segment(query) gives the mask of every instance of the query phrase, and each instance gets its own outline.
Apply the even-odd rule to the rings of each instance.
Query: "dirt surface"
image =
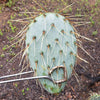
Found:
[[[23,27],[23,26],[27,24],[27,21],[33,20],[33,18],[26,20],[23,22],[18,22],[10,21],[10,23],[9,24],[9,20],[13,20],[32,17],[36,16],[40,14],[40,12],[58,12],[62,10],[68,5],[74,2],[76,3],[74,4],[60,13],[60,14],[64,15],[68,14],[73,15],[84,15],[82,18],[84,23],[81,24],[85,24],[85,22],[89,21],[92,23],[84,25],[80,25],[78,24],[76,28],[79,33],[80,34],[89,38],[95,41],[96,42],[91,42],[81,38],[84,49],[93,57],[93,59],[88,56],[82,49],[78,48],[78,52],[79,56],[83,58],[89,62],[89,64],[87,64],[80,60],[77,61],[77,65],[75,67],[75,72],[79,75],[77,76],[78,80],[78,82],[74,75],[69,79],[64,89],[61,93],[53,95],[54,94],[50,94],[39,86],[35,80],[33,80],[23,81],[10,83],[0,84],[0,100],[87,100],[90,95],[91,92],[100,92],[100,85],[99,81],[97,84],[97,82],[92,86],[90,86],[91,79],[89,79],[84,75],[87,74],[91,76],[91,77],[95,77],[100,74],[100,14],[99,16],[100,10],[100,3],[99,1],[97,6],[95,3],[100,0],[92,0],[94,1],[88,0],[91,2],[83,2],[79,0],[51,0],[46,0],[40,1],[42,0],[37,0],[37,4],[31,0],[18,0],[20,1],[16,1],[16,3],[10,7],[8,7],[5,3],[1,3],[0,6],[1,11],[0,14],[0,29],[3,34],[4,35],[0,35],[0,76],[12,74],[17,73],[21,71],[23,66],[24,68],[28,65],[23,63],[20,67],[19,65],[21,58],[21,54],[14,58],[13,57],[20,51],[22,47],[17,44],[12,47],[11,48],[6,50],[8,44],[9,45],[13,43],[12,41],[12,37],[14,37]],[[74,21],[78,22],[74,16],[74,19],[71,19],[70,22]],[[33,76],[33,74],[28,74],[30,75],[24,75],[23,77]],[[38,14],[32,13],[27,14],[26,12],[38,12]],[[24,71],[28,71],[31,70],[28,66]],[[9,60],[13,58],[13,62]],[[25,13],[20,13],[20,12],[24,12]],[[92,20],[91,18],[92,15]]]

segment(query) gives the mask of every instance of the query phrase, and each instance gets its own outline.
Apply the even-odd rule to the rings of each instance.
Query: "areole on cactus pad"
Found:
[[[37,16],[34,21],[30,24],[28,29],[26,33],[26,41],[27,52],[31,68],[32,68],[35,74],[35,76],[49,76],[53,78],[53,79],[57,81],[62,80],[65,78],[67,80],[60,83],[54,83],[48,79],[39,79],[39,80],[42,85],[44,89],[51,93],[58,93],[62,90],[63,90],[66,84],[66,81],[71,77],[72,71],[76,61],[77,47],[75,44],[76,42],[76,38],[75,36],[73,27],[67,19],[61,15],[60,15],[56,13],[46,13],[42,15],[41,14],[38,18]],[[54,70],[51,69],[55,68],[54,69]],[[64,68],[65,66],[65,70]],[[66,70],[66,74],[65,72]],[[59,67],[60,66],[62,67]],[[51,71],[53,72],[50,72]],[[64,75],[65,74],[67,75]]]

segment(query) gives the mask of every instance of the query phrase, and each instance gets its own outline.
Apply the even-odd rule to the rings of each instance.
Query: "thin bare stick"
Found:
[[[23,21],[11,20],[12,21],[22,23],[29,24],[29,21]]]
[[[22,55],[21,62],[20,60],[19,66],[21,66],[22,62],[22,61],[24,57],[27,52],[28,49],[33,42],[35,40],[32,40],[29,45],[29,46],[26,47]]]
[[[75,23],[87,24],[92,23],[90,22],[72,22]]]
[[[82,49],[89,57],[90,55],[90,59],[91,57],[94,61],[94,58],[81,46],[83,45],[81,45],[75,44]]]
[[[76,72],[75,71],[74,69],[74,75],[76,79],[80,86],[80,83],[78,77],[77,79],[78,76]]]
[[[20,73],[24,71],[24,70],[30,66],[30,64],[26,64],[28,65],[24,67],[26,68],[23,68],[20,72]]]
[[[70,66],[72,70],[74,73],[74,75],[79,85],[80,85],[80,84],[77,73],[75,71],[74,67],[72,65]]]
[[[37,16],[32,17],[34,16],[26,18],[25,18],[14,20],[9,20],[12,21],[20,21],[28,19],[33,19]]]
[[[19,43],[20,46],[21,44],[21,50],[25,48],[25,44],[24,46],[25,42],[23,39],[22,43]]]
[[[24,68],[26,61],[25,59],[24,59],[21,72],[22,72],[22,71]]]
[[[79,34],[78,33],[75,28],[76,27],[73,27],[75,31],[76,32],[72,32],[79,37],[81,37],[89,41],[94,42],[95,42],[95,41],[86,37]]]
[[[27,25],[26,25],[21,29],[22,30],[18,32],[13,38],[14,39],[15,39],[20,35],[22,34]],[[14,40],[13,39],[13,41],[14,41]]]
[[[21,13],[34,13],[38,14],[40,12],[18,12]]]
[[[12,46],[25,39],[23,38],[25,37],[24,35],[21,39],[7,47],[6,49],[8,49]]]
[[[84,59],[78,56],[78,54],[75,54],[73,53],[71,54],[75,56],[86,63],[90,63],[88,62]],[[69,46],[72,50],[73,51],[75,52],[71,46]]]
[[[72,21],[85,21],[81,18],[76,18],[66,17],[66,19],[70,19]],[[74,22],[72,23],[76,23],[78,22]]]
[[[21,66],[23,59],[26,53],[26,49],[28,48],[27,46],[23,53],[21,59],[20,64],[19,62],[19,66]]]
[[[71,14],[65,13],[61,15],[65,16],[71,16]]]
[[[22,50],[16,54],[13,58],[10,59],[5,66],[7,66],[9,62],[10,62],[14,59],[21,53],[25,50],[24,49]]]
[[[32,15],[33,17],[32,13],[29,13],[31,17]],[[24,8],[28,11],[30,11],[26,8]],[[25,11],[25,13],[26,13],[26,12]]]
[[[14,38],[11,42],[13,42],[22,36],[23,36],[23,34],[27,31],[28,27],[26,29],[22,29]]]
[[[82,17],[86,15],[75,15],[77,16],[66,13],[62,14],[65,16],[72,17]]]
[[[90,63],[89,62],[82,58],[77,55],[72,54],[75,56],[86,63]]]
[[[81,43],[82,43],[82,41],[78,39],[76,40]]]
[[[19,12],[22,13],[33,14],[35,14],[31,16],[43,14],[44,13],[40,11],[38,12]]]
[[[25,55],[26,54],[29,47],[26,47],[22,55],[21,60],[19,64],[19,66],[21,66],[23,59]]]
[[[79,35],[77,36],[81,37],[89,41],[94,42],[96,41],[93,40],[88,38],[77,33],[74,34]]]
[[[38,4],[36,0],[33,0],[33,2],[35,2],[40,8],[46,12],[47,12],[45,8],[43,8],[39,3]]]
[[[80,64],[79,65],[86,71],[86,68]]]
[[[58,12],[56,13],[60,13],[66,9],[74,4],[76,2],[73,2],[73,3],[67,6]]]
[[[88,24],[89,23],[85,23],[83,24],[77,24],[73,26],[76,27]]]
[[[66,15],[65,13],[65,16],[72,17],[76,18],[74,17],[78,18],[76,17],[82,17],[86,15],[76,15],[78,16],[72,15]]]

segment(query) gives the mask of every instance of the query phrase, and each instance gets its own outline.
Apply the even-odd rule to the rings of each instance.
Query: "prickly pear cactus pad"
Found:
[[[63,66],[66,68],[67,76],[67,80],[71,77],[72,71],[73,68],[76,60],[77,48],[76,44],[75,46],[76,38],[74,34],[74,30],[69,21],[62,16],[58,14],[54,13],[46,13],[42,15],[41,14],[38,18],[37,16],[34,21],[30,24],[28,29],[26,33],[26,44],[27,52],[31,68],[32,68],[35,73],[36,76],[48,76],[51,69],[56,66]],[[61,84],[56,84],[51,81],[48,79],[39,79],[39,80],[42,85],[44,89],[51,93],[58,93],[62,90],[64,89],[66,82],[60,83]],[[55,80],[59,80],[63,79],[64,75],[64,70],[61,68],[57,69],[52,72],[51,77]]]

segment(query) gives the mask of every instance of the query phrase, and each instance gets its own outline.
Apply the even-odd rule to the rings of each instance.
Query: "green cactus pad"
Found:
[[[75,65],[77,50],[77,46],[75,45],[76,41],[76,36],[75,38],[74,30],[72,26],[69,21],[65,19],[65,17],[55,13],[46,13],[42,15],[39,15],[41,16],[35,18],[33,22],[29,25],[29,29],[27,30],[26,37],[26,47],[28,47],[27,52],[31,67],[35,73],[36,76],[48,76],[51,69],[56,66],[62,66],[66,67],[67,74],[67,78],[68,80],[71,76],[72,72],[72,67],[70,67]],[[60,84],[55,84],[51,81],[47,79],[39,79],[40,82],[45,89],[46,90],[51,93],[58,93],[62,90],[63,90],[66,84],[66,82],[64,82]],[[63,79],[64,76],[64,72],[62,68],[59,68],[58,72],[57,70],[55,70],[53,71],[51,76],[54,80],[58,80]]]

